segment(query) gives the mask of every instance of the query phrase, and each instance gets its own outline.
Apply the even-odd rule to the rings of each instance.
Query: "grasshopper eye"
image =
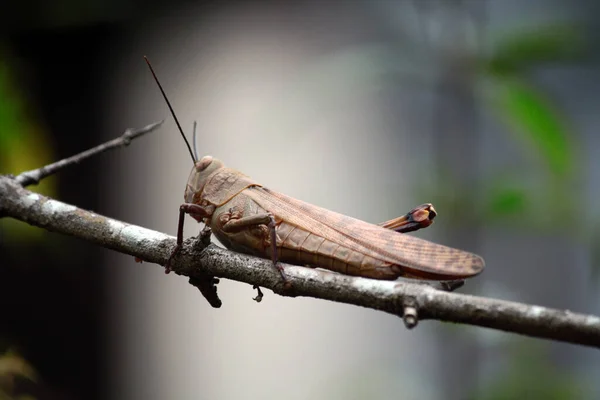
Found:
[[[195,167],[198,172],[205,170],[212,162],[213,161],[213,157],[209,155],[207,156],[205,156],[196,163]]]

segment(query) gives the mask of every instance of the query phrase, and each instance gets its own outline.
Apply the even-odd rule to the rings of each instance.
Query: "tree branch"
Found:
[[[426,285],[400,281],[381,281],[349,276],[297,266],[284,265],[286,274],[292,284],[293,292],[282,291],[281,277],[269,261],[228,251],[214,245],[202,246],[201,241],[187,240],[181,254],[173,261],[173,271],[196,280],[216,276],[268,288],[282,295],[306,296],[366,307],[405,317],[407,325],[419,320],[430,319],[481,326],[540,338],[551,339],[600,348],[600,317],[580,314],[568,311],[462,294],[445,292]],[[77,237],[120,252],[154,263],[164,265],[175,245],[175,238],[165,234],[115,220],[48,198],[25,189],[14,178],[0,175],[0,216],[8,216],[53,231]]]
[[[261,286],[285,296],[307,296],[366,307],[387,312],[402,317],[407,328],[415,327],[419,320],[428,319],[469,324],[537,337],[556,340],[600,348],[600,317],[585,315],[543,307],[461,294],[439,290],[430,285],[400,281],[378,281],[296,266],[284,265],[286,275],[293,289],[284,289],[280,274],[273,267],[271,261],[231,252],[210,244],[205,230],[198,240],[187,240],[180,254],[173,260],[172,268],[175,273],[190,277],[190,283],[198,288],[212,306],[218,308],[222,304],[216,293],[217,276],[250,284],[259,290],[256,302],[262,299]],[[25,186],[33,184],[63,168],[110,149],[128,145],[130,141],[157,128],[163,121],[135,130],[127,130],[122,136],[79,154],[38,169],[25,172],[16,177],[0,175],[0,217],[11,217],[48,230],[80,238],[113,250],[132,255],[137,259],[165,265],[175,246],[175,238],[164,234],[102,216],[27,190]]]

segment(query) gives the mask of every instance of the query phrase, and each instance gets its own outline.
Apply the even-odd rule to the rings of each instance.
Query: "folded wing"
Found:
[[[265,209],[279,218],[323,237],[328,240],[379,260],[435,275],[440,275],[457,278],[466,278],[480,273],[484,267],[484,262],[482,258],[472,253],[444,246],[415,237],[403,234],[310,204],[262,187],[253,187],[243,191]]]

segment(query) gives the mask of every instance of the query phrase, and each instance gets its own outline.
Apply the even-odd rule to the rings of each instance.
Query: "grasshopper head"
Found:
[[[209,155],[208,155],[201,158],[200,160],[196,162],[190,174],[186,188],[184,198],[186,203],[194,203],[194,198],[200,195],[210,175],[217,170],[225,166],[220,160],[216,159]]]

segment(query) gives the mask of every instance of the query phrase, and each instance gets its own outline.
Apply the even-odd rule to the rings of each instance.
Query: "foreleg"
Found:
[[[214,210],[214,206],[210,206],[206,207],[191,203],[185,203],[180,206],[179,215],[178,227],[177,232],[177,239],[176,246],[169,258],[165,266],[165,273],[168,274],[171,270],[171,264],[172,260],[177,253],[181,250],[183,242],[183,234],[185,215],[188,214],[199,220],[210,216]]]

